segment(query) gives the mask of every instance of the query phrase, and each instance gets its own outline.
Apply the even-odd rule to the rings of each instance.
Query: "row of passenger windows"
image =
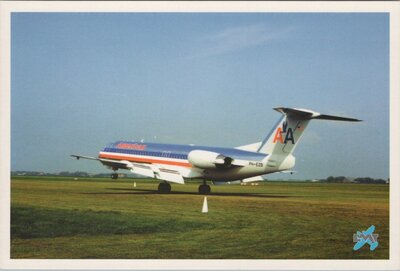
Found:
[[[125,149],[119,149],[106,147],[104,150],[104,151],[109,152],[115,152],[127,154],[131,154],[148,156],[161,157],[169,158],[182,159],[187,159],[187,155],[183,154],[179,154],[168,152],[154,152],[144,151]]]

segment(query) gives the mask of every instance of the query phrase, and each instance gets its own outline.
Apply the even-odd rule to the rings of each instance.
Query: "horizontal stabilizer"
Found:
[[[357,122],[362,121],[362,120],[351,118],[335,116],[330,115],[320,114],[319,116],[312,118],[315,119],[331,120],[340,121],[346,121]]]
[[[313,111],[305,109],[291,108],[279,107],[273,109],[292,118],[301,120],[320,119],[326,120],[345,121],[350,121],[354,122],[361,121],[361,120],[353,118],[349,118],[345,117],[337,116],[323,114]]]

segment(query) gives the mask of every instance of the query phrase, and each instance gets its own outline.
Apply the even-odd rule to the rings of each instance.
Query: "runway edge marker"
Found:
[[[205,196],[204,198],[202,210],[202,213],[208,213],[208,208],[207,197]]]

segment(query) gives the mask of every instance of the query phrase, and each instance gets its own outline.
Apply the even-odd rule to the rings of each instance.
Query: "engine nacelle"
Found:
[[[233,159],[229,157],[227,157],[221,154],[213,152],[201,150],[192,150],[188,155],[188,159],[191,164],[196,167],[204,169],[226,168],[230,167]]]

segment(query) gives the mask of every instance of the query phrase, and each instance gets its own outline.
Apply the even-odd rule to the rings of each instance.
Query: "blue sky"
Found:
[[[261,141],[281,116],[271,108],[279,106],[306,108],[327,114],[336,114],[363,119],[362,123],[312,121],[295,152],[297,159],[295,178],[324,178],[331,175],[338,176],[388,178],[389,171],[389,15],[383,13],[121,13],[12,13],[11,90],[11,170],[33,170],[50,172],[71,171],[107,172],[101,165],[90,161],[77,161],[70,158],[70,154],[96,155],[103,146],[115,140],[142,140],[149,142],[176,143],[231,147]],[[275,178],[287,178],[281,174],[275,174]]]

